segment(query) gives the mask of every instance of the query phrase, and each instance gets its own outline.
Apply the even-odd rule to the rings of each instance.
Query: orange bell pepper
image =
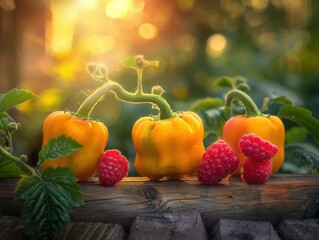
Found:
[[[255,104],[248,95],[243,92],[239,90],[232,90],[227,94],[226,99],[226,104],[225,111],[227,116],[229,113],[229,108],[231,103],[233,99],[237,99],[241,101],[246,108],[246,114],[243,116],[238,115],[230,118],[225,124],[223,128],[222,134],[222,138],[228,143],[234,152],[240,159],[240,163],[238,167],[234,172],[233,175],[238,175],[242,165],[246,158],[239,148],[238,143],[240,139],[243,135],[253,133],[270,142],[278,147],[278,152],[271,160],[273,164],[273,173],[275,173],[279,170],[282,165],[284,161],[284,155],[285,129],[283,124],[280,118],[276,116],[270,115],[264,115],[260,112]]]
[[[45,119],[43,127],[43,145],[48,143],[51,139],[59,137],[61,135],[65,135],[73,139],[83,146],[82,148],[74,152],[69,156],[61,157],[55,160],[47,160],[42,163],[41,166],[42,170],[52,167],[69,167],[74,173],[76,178],[81,182],[86,181],[95,174],[99,159],[104,150],[108,140],[108,131],[106,127],[103,123],[91,120],[84,119],[73,115],[71,113],[62,111],[57,111],[52,113]]]

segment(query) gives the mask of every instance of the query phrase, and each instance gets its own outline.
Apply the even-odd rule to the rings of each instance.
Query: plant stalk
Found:
[[[34,169],[19,158],[12,155],[1,146],[0,147],[0,156],[4,157],[3,158],[11,160],[13,162],[19,167],[21,171],[25,173],[26,175],[33,176],[37,175],[36,171]]]
[[[226,101],[224,111],[227,119],[231,117],[232,113],[231,109],[232,101],[235,100],[235,99],[240,101],[245,107],[246,111],[245,115],[250,117],[253,116],[261,116],[262,114],[252,99],[244,92],[240,90],[237,90],[233,89],[235,90],[230,90],[226,95],[225,97]]]

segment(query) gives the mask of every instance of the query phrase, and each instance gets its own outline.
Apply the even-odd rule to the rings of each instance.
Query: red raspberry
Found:
[[[243,164],[241,171],[241,176],[242,180],[248,184],[265,184],[268,180],[272,172],[272,162],[268,160],[269,161],[255,161],[254,159],[250,159],[248,158]]]
[[[218,140],[218,141],[209,146],[205,152],[200,163],[198,167],[198,174],[197,176],[199,181],[203,184],[207,185],[211,185],[219,183],[223,179],[225,178],[235,170],[239,164],[239,159],[234,153],[230,147],[226,142],[222,140]]]
[[[121,155],[120,151],[116,150],[107,150],[101,155],[98,166],[99,181],[100,181],[102,185],[109,186],[115,185],[116,183],[120,182],[123,178],[127,176],[129,167],[127,159],[123,156]]]
[[[265,140],[254,134],[245,134],[247,135],[243,135],[239,142],[239,146],[244,155],[248,158],[250,158],[255,160],[264,161],[271,159],[277,152],[279,148],[275,145],[266,140]]]

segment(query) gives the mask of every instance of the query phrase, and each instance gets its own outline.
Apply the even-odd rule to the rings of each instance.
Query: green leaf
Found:
[[[301,127],[292,127],[292,128],[286,131],[286,137],[285,135],[286,143],[286,144],[290,144],[294,143],[303,142],[307,139],[308,133],[306,129]]]
[[[300,126],[306,129],[310,135],[314,138],[314,139],[319,145],[319,120],[312,116],[312,112],[309,110],[305,108],[301,108],[291,105],[283,105],[279,110],[278,116],[282,118],[285,118],[289,120],[294,122]]]
[[[16,199],[24,199],[25,203],[23,208],[22,215],[27,232],[31,237],[33,239],[58,239],[63,233],[67,224],[70,220],[70,215],[72,211],[72,207],[78,207],[84,204],[84,199],[80,190],[80,186],[76,183],[76,179],[70,169],[66,168],[49,168],[43,172],[42,178],[38,176],[28,176],[24,175],[20,180],[16,188]]]
[[[121,64],[125,67],[136,69],[137,65],[136,67],[136,56],[130,56],[128,57],[127,57],[121,61]]]
[[[34,99],[37,97],[35,94],[30,91],[27,90],[14,88],[15,89],[12,89],[6,93],[2,94],[0,94],[0,112],[4,112],[9,110],[17,105],[29,100]]]
[[[306,172],[319,173],[319,149],[309,144],[301,143],[297,143],[293,144],[289,144],[285,146],[285,164],[289,163],[295,166],[296,171],[301,171],[303,174],[306,170]]]
[[[225,118],[223,114],[223,110],[220,108],[218,109],[212,109],[208,111],[205,111],[202,109],[199,110],[198,113],[202,120],[204,125],[205,132],[204,139],[213,135],[219,138],[221,137],[222,129],[225,123]]]
[[[0,157],[0,179],[4,179],[17,178],[22,174],[21,170],[11,161],[7,159]]]
[[[276,97],[268,98],[269,97],[264,98],[263,103],[262,109],[259,111],[264,112],[268,110],[270,105],[274,103],[279,103],[285,105],[292,105],[292,101],[285,96],[280,96]]]
[[[233,86],[233,81],[231,77],[224,76],[219,78],[215,81],[215,85],[219,87],[228,88],[232,88]]]
[[[155,67],[159,67],[159,61],[155,61],[157,60],[153,61],[146,61],[144,62],[144,66],[143,67],[145,68],[151,66]]]
[[[200,109],[208,110],[221,107],[225,104],[224,103],[222,99],[218,98],[206,97],[208,98],[202,99],[197,101],[190,107],[191,111],[198,111]]]
[[[9,132],[8,131],[8,127],[7,129],[9,122],[10,124],[10,120],[8,114],[4,112],[0,113],[0,130],[4,132],[5,133]]]
[[[61,135],[56,139],[52,139],[48,142],[49,143],[44,145],[39,153],[39,160],[38,165],[41,165],[44,160],[51,160],[56,159],[63,156],[68,156],[73,152],[81,148],[82,146],[70,137],[66,137],[65,135]]]

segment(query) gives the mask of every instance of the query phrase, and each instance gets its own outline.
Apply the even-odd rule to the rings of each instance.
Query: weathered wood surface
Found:
[[[157,240],[199,240],[206,240],[207,238],[206,230],[199,212],[194,210],[190,210],[188,211],[183,211],[171,213],[159,213],[145,214],[137,216],[133,222],[132,227],[131,227],[128,240],[150,240],[148,239]]]
[[[284,219],[279,225],[278,223],[277,229],[283,239],[288,240],[312,240],[319,239],[319,219],[306,219],[302,220],[288,219]]]
[[[231,178],[229,182],[213,186],[203,186],[193,177],[178,181],[167,181],[151,182],[144,178],[128,178],[113,187],[105,187],[96,182],[81,183],[81,189],[85,198],[85,205],[75,209],[70,221],[81,222],[119,223],[128,230],[137,215],[160,212],[183,211],[194,209],[201,213],[206,227],[214,224],[220,219],[224,218],[257,221],[264,221],[276,224],[285,218],[299,219],[317,217],[319,202],[319,174],[299,175],[278,174],[272,176],[268,183],[264,185],[248,185],[242,182],[240,178]],[[16,181],[0,181],[0,213],[19,216],[21,212],[22,202],[13,200]]]
[[[244,220],[222,219],[221,218],[214,227],[213,232],[213,240],[234,240],[243,239],[247,240],[251,239],[266,240],[281,240],[274,227],[268,222],[246,221]]]
[[[96,223],[70,222],[66,227],[65,231],[63,235],[59,240],[72,240],[76,239],[89,240],[106,240],[104,239],[113,240],[122,240],[127,239],[127,235],[124,229],[121,225],[116,224]],[[0,240],[24,240],[31,239],[26,234],[25,229],[22,218],[13,216],[4,216],[0,214]]]

